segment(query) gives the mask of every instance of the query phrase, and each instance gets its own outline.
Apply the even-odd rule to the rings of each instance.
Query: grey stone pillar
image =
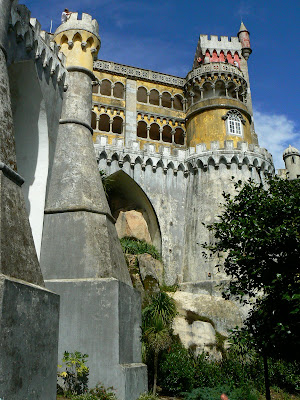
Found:
[[[137,99],[137,86],[135,80],[127,79],[126,84],[126,108],[125,121],[125,146],[130,146],[130,142],[133,140],[136,140],[137,134],[137,119],[136,115],[137,111],[136,105]]]
[[[46,400],[55,400],[56,394],[57,349],[58,329],[59,297],[45,289],[42,275],[35,250],[27,212],[21,187],[24,181],[17,171],[14,134],[6,56],[6,34],[12,1],[0,0],[0,398],[17,400],[42,398]]]

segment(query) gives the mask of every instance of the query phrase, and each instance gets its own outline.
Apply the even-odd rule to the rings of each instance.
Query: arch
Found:
[[[106,114],[102,114],[100,115],[99,124],[99,129],[100,131],[109,132],[110,130],[110,117]]]
[[[216,165],[214,158],[210,156],[208,159],[208,166],[212,166],[215,167],[215,163]]]
[[[209,98],[213,96],[213,92],[212,83],[207,81],[202,85],[204,86],[202,86],[204,90],[203,93],[203,97],[204,99]]]
[[[121,212],[135,210],[141,212],[147,224],[152,243],[156,246],[159,251],[161,251],[161,233],[158,219],[154,207],[146,194],[142,189],[128,174],[121,170],[120,170],[109,176],[110,182],[110,192],[108,201],[113,216],[116,220]]]
[[[170,169],[174,170],[175,166],[174,168],[174,165],[172,161],[170,161],[167,166],[168,169]]]
[[[216,50],[213,50],[212,56],[210,61],[213,62],[218,62],[219,60],[219,58]]]
[[[162,135],[162,141],[170,143],[172,143],[172,129],[169,125],[165,125],[163,128]]]
[[[81,43],[82,41],[82,37],[80,33],[78,32],[76,32],[73,37],[72,40],[75,45],[76,40],[77,41]]]
[[[67,44],[68,43],[68,39],[66,35],[64,34],[63,34],[60,40],[60,44],[62,47],[63,44]]]
[[[218,96],[223,96],[225,97],[226,95],[225,82],[222,80],[217,80],[215,86],[215,95]]]
[[[92,87],[92,93],[95,94],[99,94],[99,86],[100,86],[98,82],[96,85],[95,83]]]
[[[223,50],[220,51],[219,61],[221,62],[225,62],[225,55]]]
[[[196,164],[198,168],[198,169],[203,170],[204,170],[204,165],[202,161],[203,160],[198,159]]]
[[[171,95],[170,93],[165,91],[165,92],[162,93],[162,106],[167,108],[171,108],[172,103],[171,100]]]
[[[228,51],[226,57],[229,63],[232,64],[233,64],[233,60],[234,61],[232,56],[231,51]]]
[[[137,136],[141,138],[147,138],[147,123],[144,121],[140,121],[138,122],[137,131]]]
[[[42,236],[47,181],[48,175],[49,161],[54,151],[49,140],[47,106],[51,100],[44,98],[40,85],[39,78],[33,61],[24,61],[21,63],[16,63],[9,66],[9,74],[14,125],[15,136],[16,154],[18,168],[18,172],[25,180],[22,189],[28,214],[35,246],[38,258],[40,257],[40,252]]]
[[[120,98],[120,99],[124,99],[124,85],[120,82],[116,82],[113,89],[113,97]]]
[[[174,142],[179,145],[184,145],[184,132],[182,128],[178,127],[175,129]]]
[[[177,94],[174,97],[173,105],[174,109],[182,111],[183,109],[183,97],[181,95]]]
[[[180,171],[184,172],[185,169],[183,164],[181,162],[178,166],[178,171]]]
[[[100,87],[100,94],[103,95],[107,96],[111,96],[111,81],[107,79],[103,79],[101,82]]]
[[[138,88],[137,93],[137,100],[138,102],[147,103],[147,90],[146,88],[141,86],[141,87]]]
[[[139,155],[137,158],[136,156],[135,163],[136,164],[142,164],[142,160]]]
[[[234,82],[230,82],[229,84],[228,82],[227,92],[229,97],[235,98],[236,100],[236,91],[235,93],[236,86]]]
[[[153,123],[150,125],[149,138],[152,140],[160,140],[160,128],[158,124],[157,123]]]
[[[91,126],[93,130],[96,130],[97,128],[97,121],[96,116],[97,116],[95,112],[93,110],[91,113]]]
[[[127,154],[124,158],[123,160],[124,164],[126,162],[131,163],[131,160],[130,155]]]
[[[115,116],[113,119],[112,127],[112,131],[113,133],[122,134],[123,132],[123,119],[119,116]]]
[[[234,58],[233,56],[234,61],[236,61],[238,65],[239,69],[240,67],[240,58],[238,53],[237,50],[234,54]]]
[[[151,165],[149,166],[153,166],[153,160],[150,158],[148,158],[145,164],[146,166]]]
[[[156,89],[152,89],[150,92],[149,100],[150,104],[159,106],[159,93]]]

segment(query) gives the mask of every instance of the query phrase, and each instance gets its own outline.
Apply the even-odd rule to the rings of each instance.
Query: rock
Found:
[[[148,229],[148,225],[141,212],[134,210],[128,211],[120,211],[120,212],[115,225],[119,238],[127,237],[134,237],[140,240],[144,240],[149,243],[152,243],[150,234]]]
[[[242,314],[237,304],[229,300],[224,300],[223,298],[202,294],[196,294],[178,291],[174,293],[170,293],[170,296],[174,298],[179,315],[187,320],[188,323],[192,324],[196,321],[201,320],[205,322],[211,322],[215,329],[217,331],[224,336],[228,336],[229,330],[237,326],[242,326]]]
[[[150,255],[146,253],[144,254],[138,255],[138,262],[140,274],[144,287],[146,291],[159,291],[159,279],[156,270],[157,260],[156,260]]]

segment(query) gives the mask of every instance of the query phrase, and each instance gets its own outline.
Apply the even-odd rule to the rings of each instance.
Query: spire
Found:
[[[244,32],[245,31],[249,33],[249,32],[245,26],[242,20],[241,23],[238,34],[236,35],[238,36],[240,32]]]

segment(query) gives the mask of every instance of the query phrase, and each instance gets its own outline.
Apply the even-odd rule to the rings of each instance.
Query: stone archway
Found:
[[[152,243],[161,253],[161,233],[156,213],[148,197],[139,185],[127,174],[121,170],[109,175],[109,203],[112,214],[117,221],[121,224],[120,217],[118,221],[119,213],[134,211],[137,213],[131,213],[131,217],[136,219],[137,224],[143,224],[143,219],[146,223],[150,237],[150,241],[145,236],[144,240],[153,242]],[[145,232],[144,227],[140,226],[140,231]]]

